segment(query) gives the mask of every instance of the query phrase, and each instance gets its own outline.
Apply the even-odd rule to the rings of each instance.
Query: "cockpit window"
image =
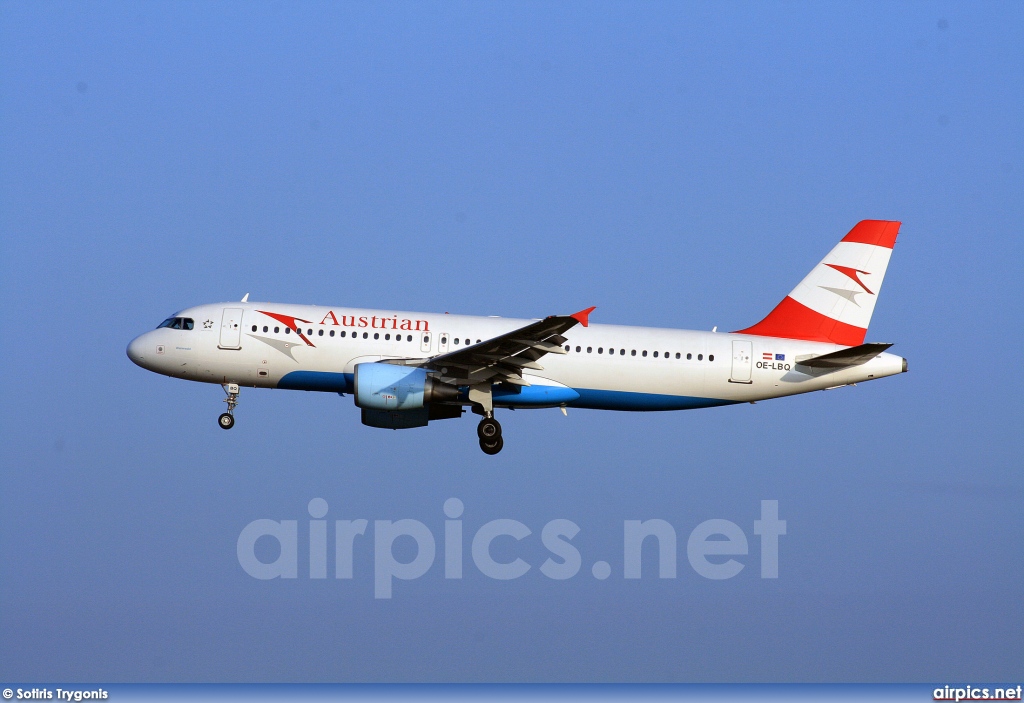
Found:
[[[191,318],[171,317],[162,322],[157,329],[164,328],[183,330],[190,330],[194,329],[194,320]]]

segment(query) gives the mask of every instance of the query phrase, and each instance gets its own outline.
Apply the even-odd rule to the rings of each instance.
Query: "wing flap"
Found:
[[[514,341],[528,347],[542,351],[546,353],[552,353],[564,355],[568,353],[560,344],[554,344],[547,342],[539,342],[527,340],[517,339],[512,341]]]
[[[417,360],[416,365],[440,372],[444,377],[460,382],[483,380],[490,378],[518,385],[530,385],[521,378],[523,369],[544,370],[537,360],[550,353],[566,353],[562,345],[568,340],[562,335],[577,324],[589,325],[589,313],[595,308],[588,309],[568,316],[550,316],[509,332],[471,346],[423,360]]]

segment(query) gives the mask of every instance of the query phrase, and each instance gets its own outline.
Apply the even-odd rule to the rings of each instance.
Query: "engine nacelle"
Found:
[[[380,363],[363,363],[355,365],[354,382],[354,392],[355,404],[361,408],[371,410],[413,410],[427,407],[431,402],[457,400],[460,392],[456,387],[437,382],[422,368]]]

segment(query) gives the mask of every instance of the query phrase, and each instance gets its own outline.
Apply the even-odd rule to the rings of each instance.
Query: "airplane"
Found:
[[[168,376],[223,386],[228,410],[218,417],[219,427],[231,430],[241,387],[328,392],[353,396],[363,424],[374,428],[407,429],[462,416],[467,407],[481,417],[477,430],[480,447],[488,456],[501,452],[504,442],[495,409],[580,408],[626,411],[667,411],[739,404],[840,387],[907,372],[907,359],[887,352],[891,343],[863,343],[901,222],[864,219],[761,321],[731,333],[595,324],[588,320],[594,308],[534,320],[253,302],[205,304],[181,310],[130,342],[126,354],[139,367]]]

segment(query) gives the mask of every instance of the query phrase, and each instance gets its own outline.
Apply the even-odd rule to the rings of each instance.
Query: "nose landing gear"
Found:
[[[501,427],[497,420],[493,418],[493,413],[489,413],[479,424],[477,430],[481,449],[485,454],[494,455],[500,452],[503,446],[503,440],[501,434]]]
[[[235,423],[233,412],[235,408],[238,404],[239,388],[238,384],[232,383],[221,385],[228,397],[224,399],[228,407],[227,412],[221,414],[218,419],[218,423],[221,428],[227,430],[231,429]]]

